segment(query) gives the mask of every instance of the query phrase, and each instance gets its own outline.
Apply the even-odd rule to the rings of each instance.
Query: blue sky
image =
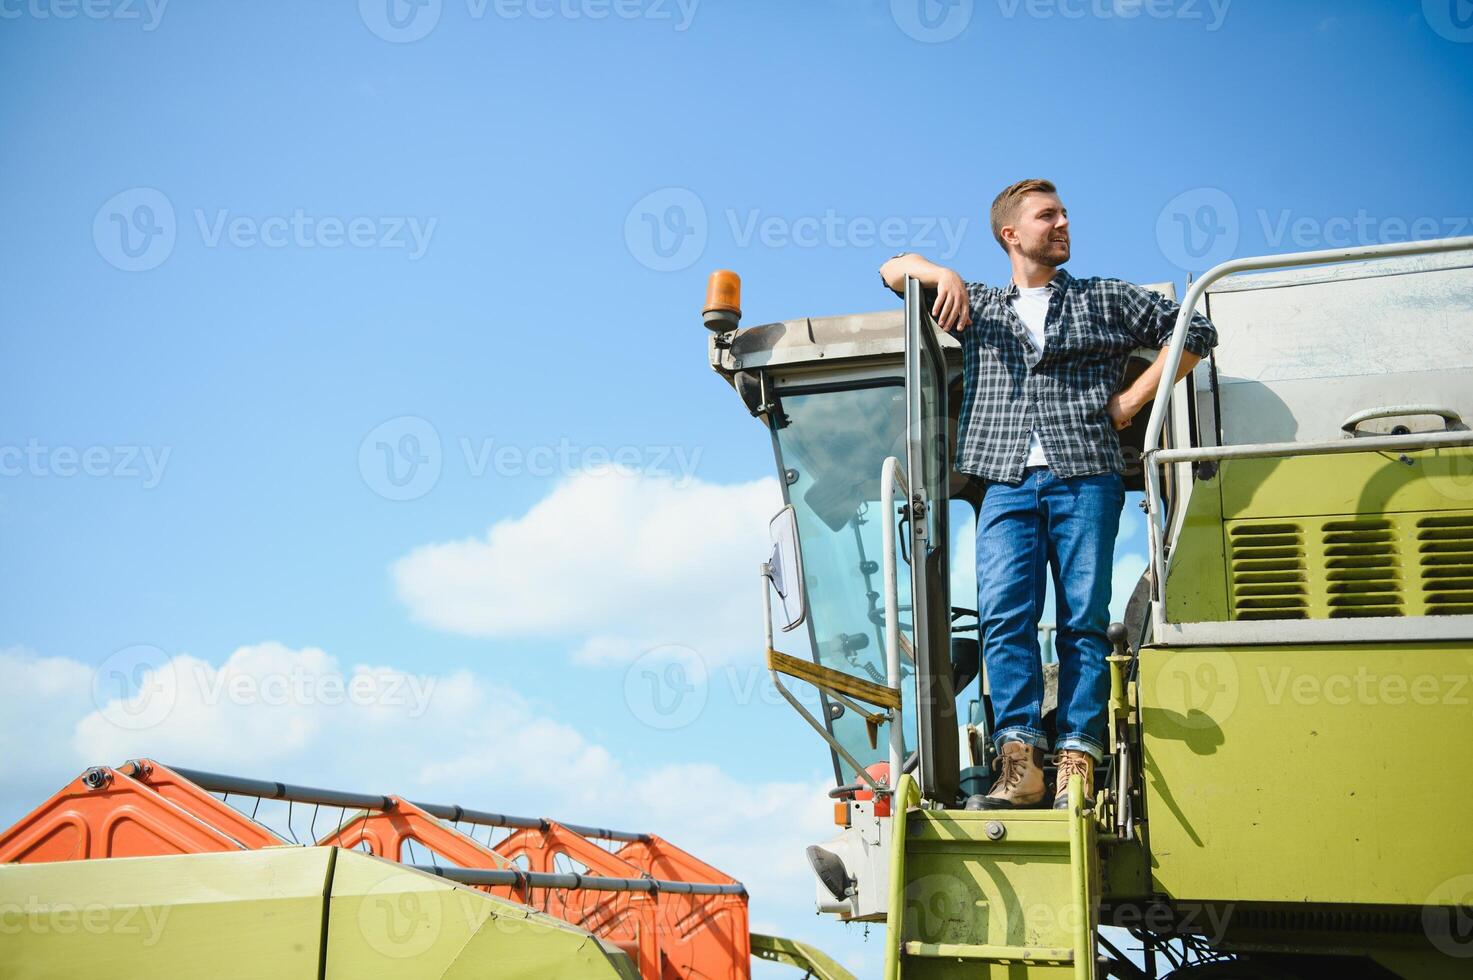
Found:
[[[449,795],[470,806],[646,824],[754,882],[754,919],[833,949],[872,976],[878,944],[812,916],[797,846],[821,832],[826,755],[788,708],[751,685],[760,639],[753,570],[775,494],[768,437],[705,366],[704,277],[719,266],[743,273],[747,322],[889,307],[873,270],[894,251],[919,250],[983,280],[1007,275],[984,214],[998,188],[1025,175],[1054,178],[1072,213],[1076,273],[1178,283],[1226,256],[1473,232],[1473,6],[1466,1],[1158,0],[771,0],[458,0],[227,4],[0,0],[0,202],[0,349],[8,372],[0,397],[0,678],[0,743],[20,769],[0,792],[0,822],[8,823],[86,766],[147,752],[199,767],[358,788]],[[439,680],[420,714],[320,702],[173,711],[148,728],[110,732],[95,670],[125,661],[201,664],[199,670],[352,672],[357,664]],[[674,728],[639,705],[639,655],[661,645],[693,650],[702,703]],[[640,478],[589,475],[621,452]],[[1140,552],[1138,519],[1118,551]],[[712,804],[736,812],[713,826]]]

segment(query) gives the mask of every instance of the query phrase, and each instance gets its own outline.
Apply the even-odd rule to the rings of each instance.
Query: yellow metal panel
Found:
[[[1284,459],[1247,459],[1223,461],[1221,472],[1223,514],[1229,519],[1347,515],[1432,510],[1457,510],[1473,508],[1473,449],[1440,449],[1400,454],[1411,466],[1389,453],[1358,453],[1336,456],[1309,456]]]
[[[1177,900],[1433,905],[1446,880],[1473,867],[1473,836],[1458,831],[1473,799],[1473,767],[1466,747],[1473,738],[1473,647],[1445,644],[1146,649],[1141,654],[1140,696],[1149,841],[1154,887]]]
[[[114,980],[155,980],[162,977],[208,978],[212,980],[313,980],[318,976],[323,903],[329,856],[327,849],[295,848],[247,852],[77,861],[0,867],[0,976],[10,980],[69,977]]]
[[[328,935],[328,980],[358,980],[418,978],[452,980],[495,977],[499,980],[561,980],[565,978],[638,978],[626,956],[608,951],[594,936],[561,920],[471,888],[354,851],[341,851],[333,878]]]

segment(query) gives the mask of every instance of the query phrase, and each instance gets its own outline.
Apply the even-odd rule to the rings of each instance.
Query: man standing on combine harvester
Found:
[[[887,287],[902,293],[907,275],[938,292],[932,313],[941,329],[959,334],[964,354],[964,391],[955,466],[982,479],[984,488],[976,541],[979,622],[996,725],[999,776],[989,792],[967,800],[967,809],[1038,808],[1045,798],[1044,751],[1050,747],[1042,725],[1043,675],[1037,632],[1043,611],[1046,565],[1052,569],[1057,608],[1056,650],[1059,663],[1055,808],[1065,806],[1069,776],[1080,774],[1088,796],[1105,749],[1109,643],[1107,636],[1115,540],[1124,499],[1124,464],[1117,435],[1154,396],[1166,357],[1159,357],[1134,383],[1120,391],[1128,356],[1135,347],[1163,348],[1170,340],[1180,306],[1149,290],[1116,279],[1076,279],[1062,268],[1070,256],[1069,216],[1052,182],[1032,178],[999,193],[991,208],[991,229],[1012,263],[1012,281],[1000,288],[963,280],[957,273],[911,253],[894,257],[880,268]],[[1216,331],[1206,318],[1196,315],[1187,333],[1178,380],[1216,345]]]

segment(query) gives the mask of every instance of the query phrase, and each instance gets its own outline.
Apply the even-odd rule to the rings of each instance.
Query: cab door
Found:
[[[910,559],[916,680],[915,703],[921,792],[924,798],[952,807],[957,802],[959,782],[958,728],[951,659],[951,613],[949,568],[948,485],[952,461],[949,447],[946,364],[923,288],[918,280],[907,278],[905,298],[906,475],[910,490],[907,531]]]

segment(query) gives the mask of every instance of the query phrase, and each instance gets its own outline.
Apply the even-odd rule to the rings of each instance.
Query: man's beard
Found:
[[[1024,257],[1041,265],[1056,267],[1063,265],[1069,261],[1070,255],[1070,244],[1066,242],[1060,242],[1045,240],[1034,247],[1022,249]]]

